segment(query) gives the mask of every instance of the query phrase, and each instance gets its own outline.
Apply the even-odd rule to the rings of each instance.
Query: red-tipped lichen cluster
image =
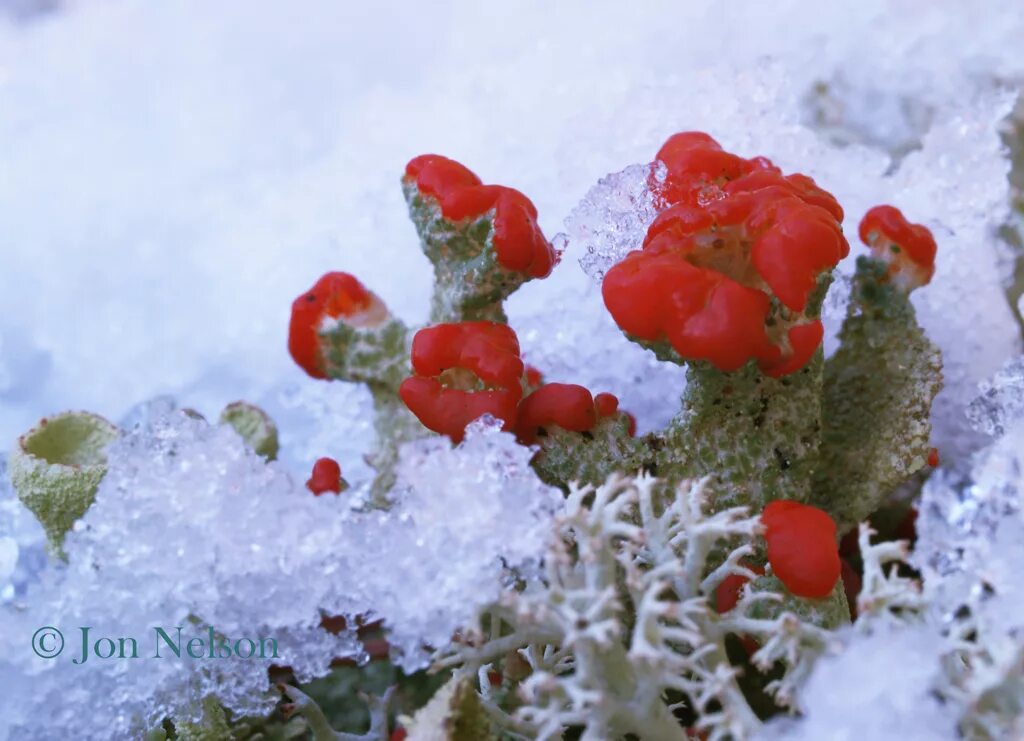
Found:
[[[557,383],[544,384],[536,370],[523,365],[517,335],[508,325],[491,322],[463,322],[437,325],[420,330],[413,339],[412,360],[414,375],[402,382],[399,393],[406,405],[426,427],[460,442],[467,424],[487,414],[502,422],[504,429],[514,431],[522,443],[534,442],[541,430],[555,426],[571,431],[580,432],[591,430],[599,420],[617,413],[618,401],[612,394],[598,394],[596,398],[583,386]]]
[[[889,280],[908,291],[928,283],[934,274],[937,245],[930,230],[923,225],[910,223],[898,209],[890,205],[878,205],[869,210],[860,222],[859,235],[862,242],[871,248],[874,256],[887,264]]]
[[[484,185],[474,173],[459,163],[439,155],[427,154],[415,158],[408,163],[405,172],[406,179],[415,183],[420,194],[436,199],[444,218],[453,222],[460,222],[481,217],[493,211],[493,245],[499,264],[507,270],[524,273],[534,278],[542,278],[550,274],[555,262],[555,252],[538,227],[536,206],[524,195],[515,189],[498,185]]]
[[[322,276],[313,287],[295,299],[292,305],[288,342],[289,352],[297,364],[312,377],[322,379],[326,377],[319,333],[326,323],[332,320],[342,321],[354,327],[372,328],[382,323],[390,316],[383,302],[374,294],[366,289],[358,279],[346,272],[330,272]]]
[[[745,159],[724,151],[715,140],[703,133],[687,132],[671,136],[656,156],[667,172],[663,182],[655,184],[659,213],[649,229],[642,246],[608,271],[603,284],[604,302],[620,327],[629,335],[643,341],[666,342],[684,359],[705,360],[724,371],[735,371],[753,359],[767,375],[782,376],[804,367],[821,342],[823,331],[820,321],[805,314],[821,275],[830,271],[850,250],[841,230],[842,209],[833,197],[804,175],[785,175],[766,158]]]

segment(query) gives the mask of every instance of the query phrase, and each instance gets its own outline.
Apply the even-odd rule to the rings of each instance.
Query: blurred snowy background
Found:
[[[1009,218],[1009,162],[999,135],[1024,75],[1024,12],[1016,2],[708,3],[401,3],[91,0],[0,0],[0,451],[44,414],[82,407],[118,420],[136,403],[166,393],[213,418],[224,404],[242,397],[263,404],[282,426],[283,459],[300,468],[319,455],[332,454],[358,479],[370,430],[362,421],[339,423],[368,409],[361,389],[314,382],[293,365],[284,348],[290,301],[328,269],[353,271],[408,322],[426,318],[431,275],[405,211],[398,180],[409,157],[438,151],[466,163],[486,180],[516,186],[534,199],[547,235],[565,230],[564,219],[600,177],[650,159],[668,133],[702,127],[741,155],[768,154],[788,171],[807,172],[838,195],[846,210],[849,239],[866,207],[889,200],[935,230],[941,249],[937,279],[919,298],[924,324],[946,353],[949,386],[937,407],[937,442],[945,455],[976,446],[961,410],[980,382],[1019,350],[1019,331],[1007,293],[1013,271],[1014,249],[997,235]],[[513,299],[509,312],[530,360],[554,379],[617,392],[645,430],[667,421],[682,371],[659,365],[619,335],[578,263],[585,247],[578,219],[563,262],[550,279],[530,284]],[[844,287],[840,280],[832,300],[829,330],[838,328]]]

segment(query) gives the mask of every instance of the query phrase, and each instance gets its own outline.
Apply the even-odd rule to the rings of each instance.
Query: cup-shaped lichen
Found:
[[[279,443],[278,432],[276,425],[266,412],[256,405],[243,401],[237,401],[226,406],[220,416],[220,422],[231,426],[255,452],[269,460],[275,460],[279,451]]]
[[[10,458],[10,477],[20,499],[35,515],[44,527],[51,547],[59,553],[65,535],[91,505],[100,481],[106,473],[105,447],[119,435],[119,429],[101,416],[85,412],[67,412],[41,420],[39,424],[18,439]]]

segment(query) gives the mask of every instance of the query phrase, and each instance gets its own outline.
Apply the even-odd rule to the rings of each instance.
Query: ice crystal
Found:
[[[611,174],[598,181],[566,219],[567,241],[580,245],[577,249],[583,253],[579,258],[580,267],[594,280],[600,283],[608,269],[631,251],[638,249],[649,226],[657,214],[650,182],[664,179],[665,171],[664,165],[655,163],[650,165],[632,165],[620,172]]]
[[[968,480],[956,480],[952,475],[934,478],[925,485],[917,525],[919,537],[913,561],[923,575],[935,612],[933,619],[941,628],[948,659],[936,685],[939,691],[962,708],[961,729],[969,738],[1011,738],[1024,727],[1024,704],[1021,675],[1024,655],[1024,577],[1019,566],[1024,562],[1024,419],[1007,428],[1004,435],[977,456]]]

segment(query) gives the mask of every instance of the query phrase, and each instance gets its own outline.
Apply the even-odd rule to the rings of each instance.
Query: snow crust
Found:
[[[16,598],[0,609],[0,677],[4,678],[0,738],[128,738],[168,717],[188,720],[198,716],[200,699],[211,694],[238,716],[267,713],[277,700],[266,673],[270,663],[292,667],[301,682],[326,673],[333,657],[365,658],[355,632],[356,618],[384,620],[395,662],[408,669],[423,667],[432,646],[445,645],[458,627],[467,624],[480,606],[497,598],[505,574],[511,569],[528,578],[548,542],[560,492],[540,482],[529,465],[530,452],[509,435],[481,423],[458,449],[442,438],[409,444],[402,452],[391,511],[358,511],[359,495],[314,497],[278,463],[268,463],[247,449],[233,430],[176,413],[151,417],[110,447],[110,467],[92,507],[66,539],[67,565],[44,568],[25,591],[15,581]],[[158,637],[157,626],[175,638],[178,625],[186,639],[207,636],[208,626],[231,640],[275,638],[278,658],[215,658],[176,658]],[[92,658],[81,664],[82,625],[91,627],[91,637],[135,637],[139,658]],[[66,649],[58,658],[38,658],[30,648],[35,630],[53,625],[64,634]],[[345,616],[349,627],[334,635],[320,625],[323,616]],[[0,566],[7,566],[12,536],[0,531]],[[20,502],[4,499],[0,513],[18,509]],[[104,697],[110,712],[93,712],[98,697]]]

